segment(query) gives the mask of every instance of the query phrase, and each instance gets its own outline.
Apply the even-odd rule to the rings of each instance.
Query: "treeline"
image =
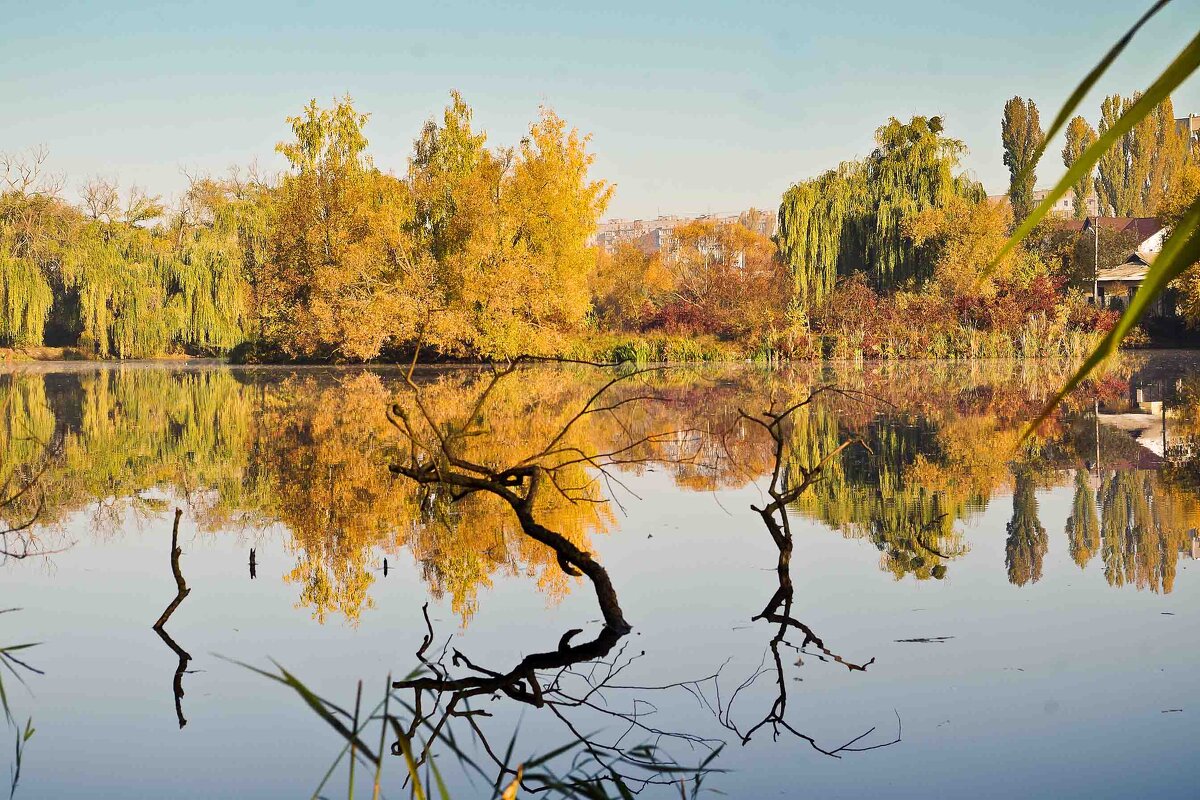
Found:
[[[941,118],[914,117],[906,124],[893,119],[876,132],[876,148],[864,159],[849,162],[789,188],[780,207],[778,245],[792,281],[790,314],[799,329],[822,334],[826,354],[831,345],[837,354],[885,357],[926,357],[1074,355],[1115,321],[1115,313],[1092,306],[1089,296],[1095,260],[1091,241],[1051,220],[989,270],[1010,232],[1034,208],[1035,156],[1045,139],[1035,102],[1015,97],[1005,105],[1000,131],[1011,182],[1004,202],[988,201],[982,186],[960,168],[966,144],[945,134]],[[1200,190],[1200,147],[1176,122],[1169,97],[1145,120],[1117,142],[1094,173],[1076,187],[1076,217],[1085,215],[1087,198],[1095,191],[1102,214],[1158,216],[1169,226]],[[1081,116],[1070,124],[1062,159],[1068,167],[1097,136]],[[1138,243],[1128,236],[1105,236],[1101,267],[1120,263]],[[1190,300],[1193,275],[1178,283],[1179,307],[1189,322],[1200,322],[1200,289]],[[1103,101],[1100,124],[1101,136],[1133,101],[1115,95]]]
[[[455,93],[441,120],[428,121],[415,143],[405,175],[387,173],[372,163],[364,131],[367,120],[346,97],[323,109],[314,102],[289,121],[293,136],[277,148],[291,166],[275,179],[235,173],[226,178],[196,177],[175,209],[135,189],[123,198],[111,183],[96,180],[82,187],[83,204],[74,207],[58,197],[62,186],[44,178],[44,156],[7,161],[6,188],[0,203],[0,345],[69,344],[98,357],[141,357],[169,352],[220,353],[237,350],[250,357],[361,361],[393,354],[420,343],[437,353],[481,357],[560,352],[566,335],[582,327],[591,307],[587,284],[597,259],[586,243],[611,194],[611,186],[588,178],[587,139],[546,109],[517,147],[488,147],[485,134],[473,130],[471,109]]]
[[[1013,181],[1009,203],[988,202],[982,186],[961,168],[966,144],[947,135],[940,117],[892,120],[877,130],[873,152],[790,187],[781,200],[775,239],[763,235],[755,211],[736,223],[696,222],[677,228],[655,253],[628,243],[608,252],[588,245],[614,188],[590,176],[589,139],[545,108],[516,146],[494,146],[474,124],[471,110],[456,92],[441,116],[424,124],[401,175],[375,165],[368,148],[366,117],[345,97],[324,108],[313,101],[289,121],[292,136],[276,148],[290,166],[276,177],[235,171],[224,177],[196,176],[172,207],[134,187],[122,193],[112,180],[94,179],[81,186],[76,206],[61,199],[62,181],[47,178],[45,153],[0,162],[0,347],[73,346],[89,357],[142,357],[169,353],[228,354],[239,360],[363,361],[412,357],[507,358],[521,353],[643,360],[968,357],[1074,355],[1084,351],[1116,315],[1092,306],[1087,296],[1094,257],[1078,235],[1049,226],[987,271],[1016,220],[1031,208],[1034,174],[1024,169],[1043,141],[1035,103],[1016,97],[1005,106],[1001,132]],[[1170,101],[1122,140],[1076,197],[1093,187],[1116,213],[1161,213],[1167,220],[1200,190],[1199,150],[1176,130]],[[1069,164],[1094,133],[1081,117],[1071,123],[1064,158]],[[1183,312],[1200,320],[1200,282],[1189,276],[1180,282]],[[1099,124],[1103,132],[1129,100],[1106,99]],[[1132,246],[1110,238],[1104,242],[1106,264]]]

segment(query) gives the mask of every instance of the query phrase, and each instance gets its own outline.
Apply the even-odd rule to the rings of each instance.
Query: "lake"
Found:
[[[1200,494],[1196,490],[1200,357],[1189,352],[1131,354],[1074,395],[1024,443],[1021,435],[1067,374],[1063,364],[995,362],[764,368],[748,365],[636,369],[530,364],[497,373],[485,368],[417,369],[411,390],[402,369],[242,368],[200,363],[10,365],[0,377],[4,536],[0,621],[0,647],[36,642],[1,674],[12,717],[6,754],[30,717],[35,731],[21,754],[18,797],[312,797],[346,742],[292,687],[265,676],[285,673],[352,714],[360,681],[363,720],[395,680],[384,752],[410,730],[416,758],[433,737],[421,776],[433,790],[432,761],[452,797],[492,797],[500,766],[527,762],[525,797],[549,780],[618,779],[644,796],[815,797],[1196,797],[1190,752],[1199,713]],[[405,758],[383,755],[383,796],[408,796]],[[320,794],[349,796],[345,759]],[[357,796],[370,797],[375,766],[357,766]],[[360,738],[377,751],[381,726],[373,721]]]

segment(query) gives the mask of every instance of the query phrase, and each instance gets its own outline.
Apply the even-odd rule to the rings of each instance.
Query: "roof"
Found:
[[[1140,281],[1144,280],[1149,271],[1146,265],[1131,262],[1127,262],[1118,266],[1101,268],[1097,273],[1098,282],[1113,281]]]
[[[1127,232],[1135,234],[1139,242],[1143,242],[1163,228],[1161,221],[1154,217],[1089,217],[1083,220],[1067,220],[1060,223],[1061,229],[1065,230],[1082,231],[1096,225],[1104,231],[1111,231],[1123,233]]]

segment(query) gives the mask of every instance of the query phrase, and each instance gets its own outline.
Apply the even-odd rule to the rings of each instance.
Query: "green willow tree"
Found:
[[[224,352],[244,339],[247,302],[242,270],[244,244],[240,234],[215,215],[185,225],[183,210],[168,213],[157,199],[132,186],[123,196],[115,182],[96,179],[82,187],[83,209],[68,204],[53,190],[25,187],[0,194],[0,346],[29,347],[50,344],[70,344],[95,357],[142,357],[180,351],[208,354]]]
[[[1084,117],[1076,115],[1067,125],[1065,135],[1065,143],[1062,152],[1063,164],[1069,169],[1091,145],[1095,143],[1097,135],[1095,130]],[[1094,192],[1093,171],[1088,170],[1073,184],[1074,202],[1073,210],[1075,219],[1082,219],[1087,216],[1087,198]]]
[[[944,136],[942,118],[916,116],[905,124],[894,118],[876,131],[876,149],[864,160],[847,162],[813,179],[795,184],[785,193],[779,211],[778,245],[792,277],[792,306],[805,312],[830,294],[838,278],[864,272],[878,291],[931,277],[934,266],[905,233],[905,222],[924,210],[944,206],[955,195],[980,203],[985,197],[982,185],[959,172],[960,160],[967,148],[961,141]]]
[[[51,288],[42,271],[32,260],[13,256],[4,242],[0,239],[0,346],[17,347],[37,346],[43,343],[46,322],[53,302]]]
[[[1010,171],[1009,197],[1013,208],[1014,219],[1018,224],[1029,214],[1034,204],[1033,196],[1036,180],[1034,159],[1045,141],[1037,107],[1032,99],[1023,99],[1018,96],[1010,99],[1005,105],[1001,128],[1001,136],[1004,152],[1003,161]]]

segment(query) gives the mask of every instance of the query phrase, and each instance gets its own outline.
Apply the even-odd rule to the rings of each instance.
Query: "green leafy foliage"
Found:
[[[1044,146],[1044,136],[1041,126],[1037,107],[1033,100],[1014,97],[1005,104],[1001,130],[1005,165],[1010,171],[1009,197],[1016,221],[1024,219],[1031,210],[1036,179],[1034,157]]]
[[[864,160],[848,162],[811,180],[798,182],[785,193],[779,212],[778,244],[792,278],[792,303],[797,309],[808,310],[829,296],[838,278],[864,272],[878,291],[929,279],[934,265],[918,251],[904,231],[905,222],[925,209],[943,206],[955,195],[981,202],[985,196],[981,185],[957,171],[966,147],[961,141],[944,136],[941,117],[917,117],[904,124],[894,118],[876,131],[876,149]]]

